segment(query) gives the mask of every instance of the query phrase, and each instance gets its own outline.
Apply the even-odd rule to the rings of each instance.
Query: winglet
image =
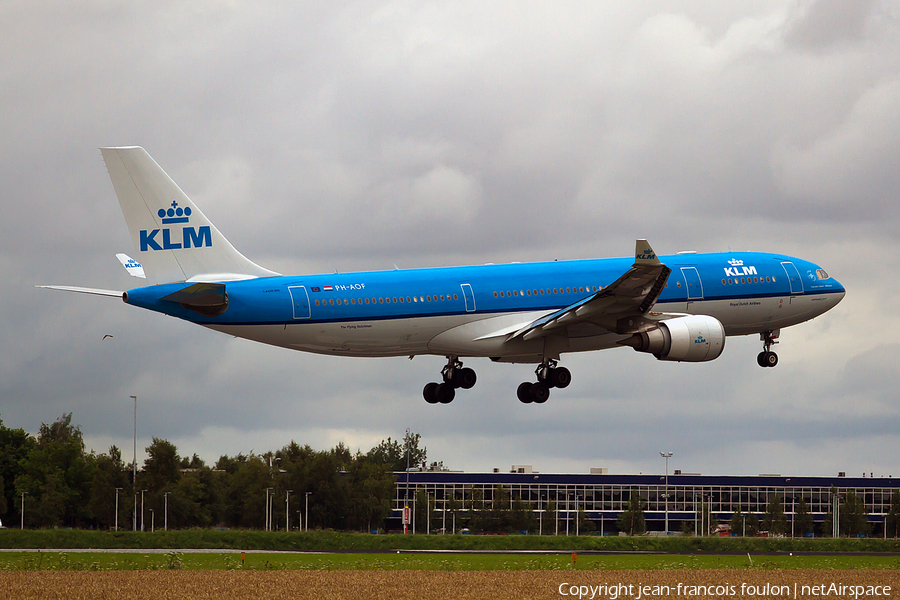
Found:
[[[661,263],[656,254],[646,239],[636,239],[635,256],[635,265],[660,265]]]
[[[120,253],[115,256],[125,268],[129,275],[141,278],[146,278],[142,265],[134,259],[123,253]]]

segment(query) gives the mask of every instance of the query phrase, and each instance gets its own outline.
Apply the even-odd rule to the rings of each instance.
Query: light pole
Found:
[[[576,537],[580,535],[580,531],[579,526],[580,524],[578,502],[578,497],[576,493],[574,500],[575,500],[576,526]]]
[[[668,518],[668,459],[673,456],[673,452],[659,452],[660,456],[664,458],[666,463],[665,488],[664,500],[665,504],[665,535],[668,536],[669,527]]]
[[[307,491],[305,494],[305,505],[304,526],[306,531],[308,531],[308,498],[309,496],[312,492]]]
[[[134,496],[134,510],[133,527],[133,531],[137,531],[138,526],[137,517],[137,497],[138,493],[135,489]]]
[[[130,398],[134,400],[134,429],[133,452],[133,476],[132,483],[133,489],[136,488],[136,425],[137,403],[137,395],[131,395]],[[136,493],[135,496],[134,514],[133,525],[133,530],[137,531],[137,510]]]
[[[288,532],[290,531],[289,522],[289,499],[290,493],[294,490],[286,490],[286,520],[285,531]]]
[[[149,490],[143,489],[141,491],[141,532],[145,531],[144,518],[144,493],[148,491]]]
[[[540,496],[540,500],[541,504],[539,512],[539,536],[542,535],[542,517],[544,510],[545,507],[543,496]]]
[[[555,527],[555,531],[554,535],[557,536],[559,535],[559,522],[558,524],[559,516],[559,511],[558,502],[559,496],[558,491],[555,493],[554,504],[554,511]]]
[[[22,492],[21,495],[21,522],[20,527],[23,531],[24,529],[24,517],[25,511],[24,498],[27,493],[28,495],[28,492]]]
[[[118,502],[119,492],[122,491],[122,488],[115,488],[115,525],[114,530],[117,531],[118,529]]]
[[[270,516],[269,515],[269,492],[274,489],[268,486],[265,490],[266,494],[265,507],[265,528],[264,526],[265,531],[269,531]]]
[[[410,431],[407,427],[405,439],[406,443],[406,481],[404,501],[403,520],[404,534],[408,534],[409,496],[409,471],[410,467],[409,436]]]
[[[151,516],[151,532],[155,534],[155,513],[153,508],[150,508]]]
[[[167,513],[168,495],[172,492],[166,491],[168,492],[164,492],[165,507],[164,512],[164,530],[167,531]]]
[[[791,537],[793,540],[794,536],[794,529],[795,511],[795,507],[796,497],[792,496],[791,519]]]

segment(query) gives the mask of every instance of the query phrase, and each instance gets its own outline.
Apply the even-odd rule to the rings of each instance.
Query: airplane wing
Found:
[[[633,266],[613,283],[592,295],[564,308],[535,320],[514,333],[509,340],[521,339],[526,341],[557,333],[559,329],[575,325],[589,323],[615,333],[625,334],[638,332],[657,326],[657,321],[645,316],[656,302],[663,290],[671,270],[660,261],[647,240],[636,240],[635,259]]]

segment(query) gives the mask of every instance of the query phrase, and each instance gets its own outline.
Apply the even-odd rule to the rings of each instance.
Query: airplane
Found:
[[[450,404],[458,390],[475,386],[477,374],[461,360],[485,356],[495,362],[536,364],[536,381],[520,383],[516,395],[522,403],[545,403],[552,388],[566,388],[573,377],[559,362],[564,354],[628,346],[663,361],[704,362],[722,355],[727,336],[759,334],[764,347],[756,359],[761,367],[775,367],[779,358],[773,350],[782,329],[813,319],[838,305],[846,289],[817,264],[781,254],[757,252],[683,253],[659,257],[645,239],[636,240],[634,257],[575,260],[286,276],[259,266],[238,252],[141,146],[100,148],[139,258],[116,255],[129,274],[153,284],[123,292],[66,286],[36,286],[120,298],[127,304],[173,316],[233,336],[296,350],[347,357],[444,356],[448,361],[441,371],[441,381],[426,384],[422,394],[429,404]]]

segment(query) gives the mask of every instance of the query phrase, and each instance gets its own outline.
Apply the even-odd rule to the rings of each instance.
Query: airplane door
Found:
[[[681,270],[686,286],[688,299],[701,299],[704,297],[702,285],[697,267],[682,267]]]
[[[804,292],[802,280],[796,266],[791,262],[781,262],[790,283],[791,294],[800,294]]]
[[[288,289],[291,297],[293,310],[293,319],[311,319],[309,298],[306,286],[290,286]]]
[[[471,284],[463,283],[461,286],[465,302],[466,312],[472,312],[476,310],[474,293]]]

